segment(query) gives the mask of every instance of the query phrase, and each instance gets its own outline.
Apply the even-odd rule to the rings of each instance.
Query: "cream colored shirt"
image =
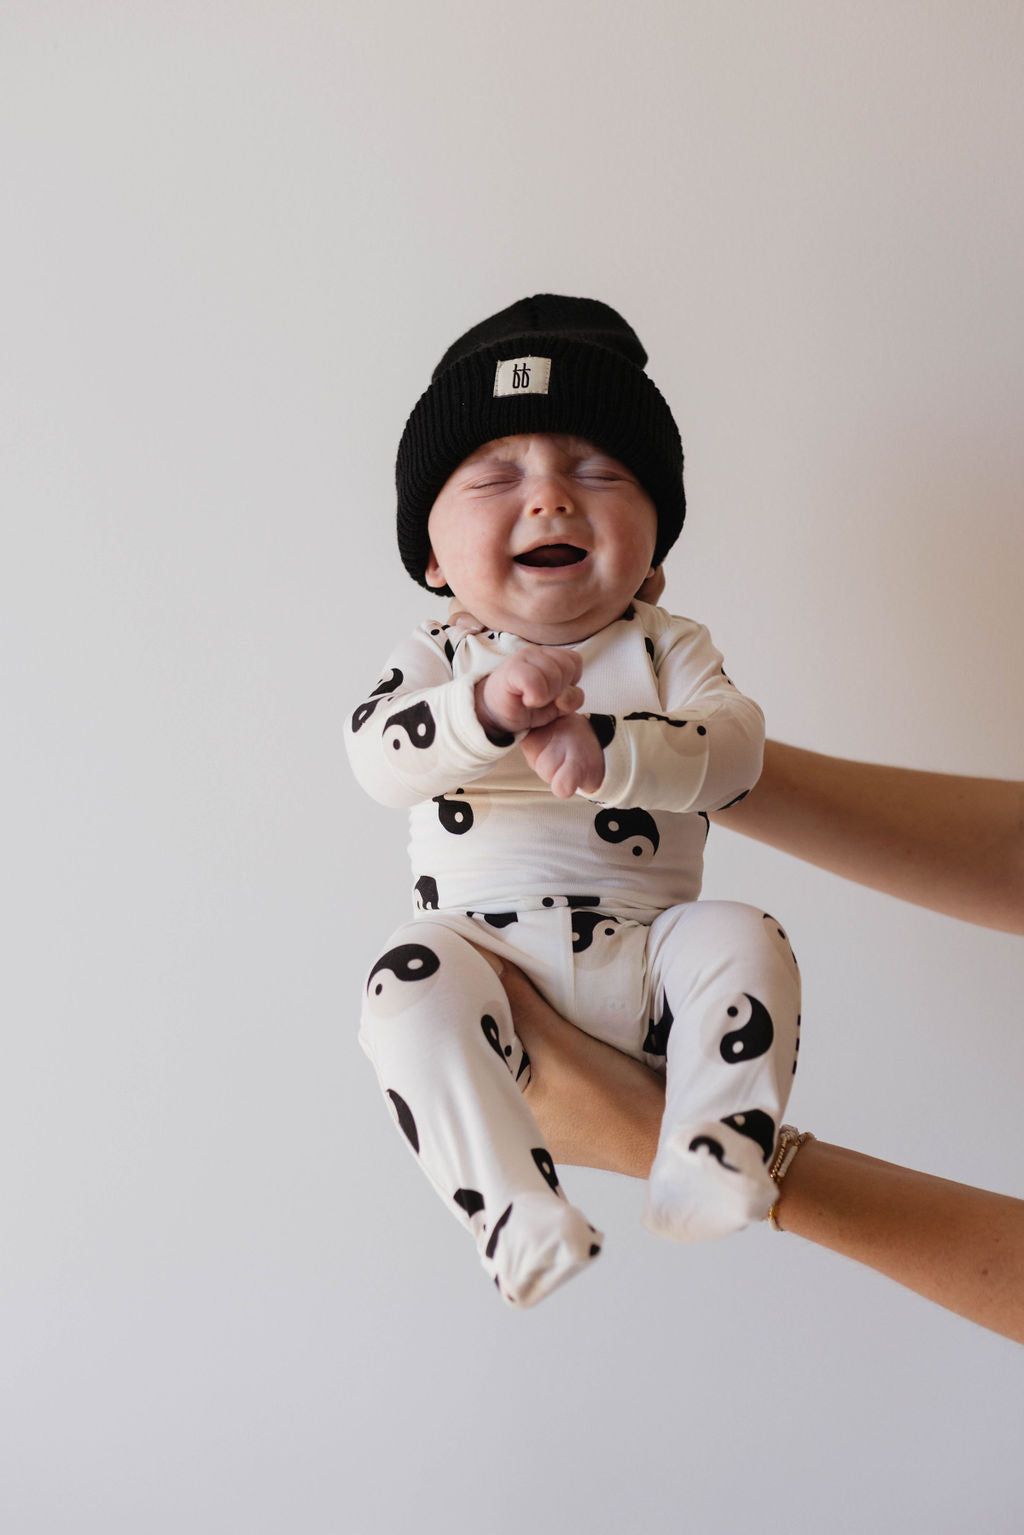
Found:
[[[557,905],[592,906],[641,918],[699,896],[708,812],[734,802],[752,788],[761,770],[765,726],[760,708],[729,681],[706,627],[638,601],[618,621],[573,646],[583,658],[584,706],[603,746],[606,772],[597,793],[559,800],[528,766],[515,736],[491,740],[475,717],[474,684],[525,642],[506,632],[468,635],[443,623],[424,623],[390,655],[384,679],[346,725],[346,743],[356,777],[370,795],[384,804],[410,808],[410,848],[417,908],[498,913]]]

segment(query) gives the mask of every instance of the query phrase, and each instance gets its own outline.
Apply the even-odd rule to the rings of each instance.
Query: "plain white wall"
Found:
[[[1015,3],[894,0],[508,3],[187,0],[176,4],[8,0],[0,12],[0,113],[7,201],[1,270],[4,876],[0,1520],[11,1535],[213,1532],[554,1533],[1018,1531],[1022,1515],[1020,1352],[832,1255],[761,1229],[704,1249],[674,1250],[639,1231],[639,1185],[568,1171],[569,1191],[609,1233],[601,1265],[524,1317],[494,1300],[464,1236],[422,1185],[355,1045],[356,997],[364,965],[407,905],[403,819],[364,800],[346,773],[340,731],[391,642],[431,608],[394,553],[392,463],[400,426],[442,351],[467,325],[539,289],[602,296],[634,322],[684,433],[690,517],[669,566],[668,605],[709,622],[739,683],[764,704],[774,736],[834,753],[973,774],[1019,778],[1022,768],[1022,194],[1024,8]],[[791,1117],[828,1139],[1010,1193],[1022,1187],[1020,941],[908,909],[720,832],[711,837],[706,892],[762,902],[786,921],[806,976],[804,1046]]]

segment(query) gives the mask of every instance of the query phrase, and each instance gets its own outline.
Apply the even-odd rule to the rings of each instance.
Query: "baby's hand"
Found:
[[[577,713],[556,720],[542,727],[532,729],[522,742],[522,749],[527,761],[540,778],[546,782],[557,797],[568,798],[580,790],[586,793],[596,793],[605,775],[604,753],[588,719]]]
[[[579,709],[583,702],[583,692],[576,684],[582,672],[582,660],[577,652],[559,648],[527,645],[504,661],[475,686],[476,715],[485,730],[515,732],[537,728]]]

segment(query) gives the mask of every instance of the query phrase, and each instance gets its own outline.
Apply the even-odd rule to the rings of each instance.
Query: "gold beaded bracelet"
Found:
[[[781,1200],[781,1185],[799,1150],[807,1142],[815,1138],[811,1132],[800,1132],[793,1126],[785,1125],[780,1128],[779,1138],[772,1163],[768,1170],[769,1175],[780,1191],[766,1218],[772,1229],[780,1232],[784,1229],[778,1223],[777,1214]]]

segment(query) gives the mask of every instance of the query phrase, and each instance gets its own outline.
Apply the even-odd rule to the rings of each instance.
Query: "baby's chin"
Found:
[[[576,614],[556,610],[517,614],[512,612],[473,612],[456,597],[450,602],[449,621],[472,632],[492,634],[505,633],[512,634],[529,643],[540,645],[569,646],[583,642],[623,616],[630,607],[629,599],[611,611],[605,606]]]
[[[565,646],[580,643],[604,627],[605,622],[596,622],[583,618],[577,620],[561,618],[518,617],[506,615],[503,619],[480,627],[487,633],[510,633],[531,644]]]
[[[512,634],[529,643],[541,645],[574,645],[589,638],[621,617],[628,609],[632,598],[610,593],[600,594],[553,587],[545,592],[525,592],[520,602],[497,602],[493,608],[486,602],[469,603],[456,592],[449,603],[449,621],[471,632]]]

